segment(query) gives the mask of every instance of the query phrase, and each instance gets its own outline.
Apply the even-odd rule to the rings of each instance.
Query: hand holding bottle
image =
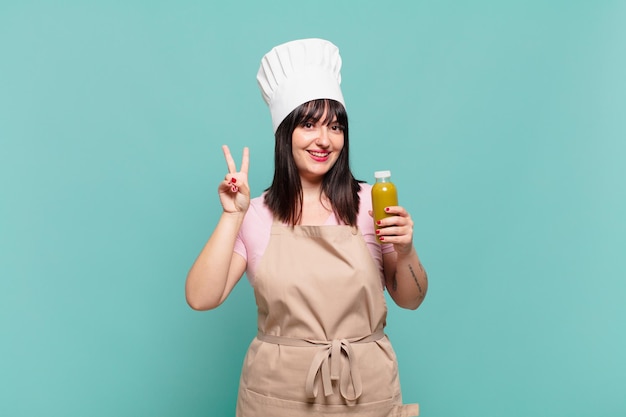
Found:
[[[377,171],[375,174],[376,182],[372,188],[372,202],[373,210],[372,214],[375,222],[375,232],[380,243],[392,243],[397,253],[407,253],[411,251],[413,246],[413,222],[408,212],[403,207],[398,205],[397,189],[390,179],[391,174],[390,171]]]

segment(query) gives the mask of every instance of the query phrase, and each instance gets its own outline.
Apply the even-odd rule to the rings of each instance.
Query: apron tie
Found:
[[[349,405],[354,405],[362,393],[362,382],[351,343],[367,343],[376,341],[384,337],[384,331],[381,329],[370,335],[364,337],[349,339],[334,339],[330,341],[318,341],[263,334],[260,330],[257,336],[260,341],[281,345],[300,347],[321,347],[312,360],[305,382],[305,392],[308,398],[317,398],[318,391],[315,382],[318,374],[320,376],[325,397],[334,393],[332,385],[333,381],[339,381],[339,392]],[[347,367],[342,365],[342,355],[347,357]]]

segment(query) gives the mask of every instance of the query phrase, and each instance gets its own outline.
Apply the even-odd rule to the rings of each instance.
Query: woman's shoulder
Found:
[[[244,239],[249,237],[252,234],[256,234],[265,229],[271,226],[273,218],[271,211],[264,203],[264,197],[262,194],[261,196],[251,199],[249,207],[246,213],[240,230],[240,234]]]
[[[371,224],[371,218],[368,212],[372,209],[371,196],[371,185],[364,182],[360,183],[359,198],[360,199],[359,206],[358,218],[357,222],[361,228],[362,227]]]
[[[370,210],[371,208],[371,189],[373,187],[369,184],[364,182],[359,184],[360,186],[359,194],[360,202],[360,209]]]
[[[271,211],[264,201],[265,193],[259,196],[251,199],[249,207],[245,217],[244,222],[248,222],[253,221],[255,222],[260,221],[264,222],[267,221],[271,222],[273,217]]]
[[[264,202],[265,194],[266,193],[264,193],[260,195],[251,199],[250,202],[250,207],[255,207],[253,208],[258,209],[264,207],[268,208],[267,207]]]
[[[364,193],[368,195],[369,196],[371,192],[372,185],[366,182],[362,182],[358,184],[360,185],[359,195],[360,193],[361,197]]]

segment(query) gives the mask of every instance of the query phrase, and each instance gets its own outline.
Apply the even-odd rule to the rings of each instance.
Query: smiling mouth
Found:
[[[313,157],[320,158],[326,158],[331,153],[329,152],[322,152],[308,151]]]

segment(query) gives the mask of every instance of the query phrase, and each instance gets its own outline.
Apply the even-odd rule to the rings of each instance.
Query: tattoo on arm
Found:
[[[412,276],[414,280],[417,285],[420,294],[423,294],[423,291],[418,279],[411,265],[409,264],[408,266]],[[421,263],[420,266],[421,268]],[[422,269],[423,271],[423,268]]]
[[[424,275],[425,279],[428,279],[428,277],[427,273],[424,268],[422,264],[421,263],[420,261],[419,266],[421,270]]]

